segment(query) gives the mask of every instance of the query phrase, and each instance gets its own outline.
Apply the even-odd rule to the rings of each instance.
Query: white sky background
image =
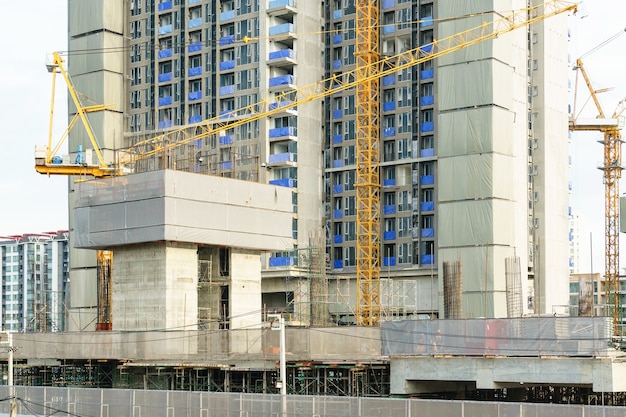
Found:
[[[0,135],[0,236],[67,229],[67,179],[61,176],[49,178],[34,172],[34,145],[47,143],[51,87],[51,79],[45,67],[46,60],[54,50],[67,50],[67,0],[30,0],[27,14],[21,1],[10,1],[3,5],[4,22],[0,27],[0,37],[3,41],[4,64],[0,70],[0,124],[3,128]],[[603,156],[598,134],[578,132],[573,135],[571,151],[572,161],[572,207],[583,219],[582,235],[584,252],[589,252],[589,233],[593,235],[593,272],[604,272],[604,190],[601,173],[597,168],[602,164]],[[575,59],[626,27],[626,0],[587,0],[582,3],[578,16],[571,18],[572,33],[571,58]],[[612,114],[616,105],[626,94],[626,34],[584,59],[585,66],[596,88],[615,87],[612,91],[600,95],[605,113]],[[57,76],[57,99],[54,140],[58,139],[67,124],[66,111],[66,92],[63,79]],[[581,270],[589,271],[590,257],[583,256]],[[588,96],[584,87],[579,94],[579,103],[583,103]],[[626,248],[622,246],[622,265],[626,265]],[[593,108],[591,102],[585,109],[592,112]],[[620,195],[626,191],[622,182]]]

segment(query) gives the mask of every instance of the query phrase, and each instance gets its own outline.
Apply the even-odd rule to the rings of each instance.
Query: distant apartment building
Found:
[[[69,280],[69,243],[67,230],[54,233],[28,234],[13,236],[0,236],[0,257],[2,264],[1,282],[2,310],[0,317],[0,329],[19,332],[52,332],[65,330],[65,306]]]

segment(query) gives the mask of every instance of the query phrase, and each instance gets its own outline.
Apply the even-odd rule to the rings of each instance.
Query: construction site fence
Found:
[[[381,323],[384,355],[447,355],[480,356],[491,355],[514,356],[581,356],[586,357],[605,356],[611,348],[613,329],[612,319],[608,317],[523,317],[525,318],[502,319],[416,320],[408,321],[386,322]]]
[[[616,417],[624,415],[624,407],[585,405],[565,405],[504,402],[452,401],[412,399],[302,396],[265,394],[221,393],[74,388],[28,387],[15,387],[13,393],[10,387],[2,386],[0,394],[4,400],[0,404],[0,416],[9,416],[10,398],[14,395],[18,416],[41,416],[58,415],[102,417],[148,416],[153,417],[196,417],[322,417],[379,417],[474,416],[513,417],[539,416],[546,417]]]

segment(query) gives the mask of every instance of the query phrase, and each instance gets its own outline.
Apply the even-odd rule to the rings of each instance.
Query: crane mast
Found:
[[[356,49],[356,164],[356,226],[357,230],[356,245],[356,275],[357,295],[355,316],[358,325],[373,326],[378,325],[380,314],[380,216],[379,212],[380,198],[379,151],[379,86],[378,67],[374,64],[379,61],[378,17],[378,0],[356,0],[356,30],[357,34]]]

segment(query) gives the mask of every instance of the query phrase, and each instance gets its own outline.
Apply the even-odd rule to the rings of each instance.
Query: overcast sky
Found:
[[[28,5],[29,13],[25,15],[22,2],[12,1],[3,5],[4,22],[0,27],[0,33],[3,43],[4,63],[0,71],[0,118],[2,151],[0,158],[0,236],[7,235],[60,230],[68,228],[67,211],[67,180],[63,177],[46,177],[34,172],[34,145],[45,145],[47,141],[51,86],[51,79],[45,68],[46,61],[54,50],[67,50],[67,0],[32,0]],[[602,272],[604,268],[603,254],[604,240],[604,191],[601,174],[597,167],[602,164],[602,146],[596,142],[600,137],[594,133],[576,133],[573,137],[571,152],[573,168],[571,177],[573,185],[571,206],[584,220],[585,251],[589,251],[588,236],[593,235],[594,271]],[[571,18],[572,33],[571,52],[572,59],[586,52],[626,27],[626,0],[585,0],[577,17]],[[606,113],[612,113],[615,106],[626,94],[626,54],[626,34],[585,58],[585,66],[596,88],[614,87],[612,91],[602,94],[600,98]],[[67,122],[65,115],[65,93],[62,82],[59,78],[54,140],[59,138]],[[590,261],[584,259],[584,268],[588,271]],[[626,257],[622,255],[622,265],[626,265]],[[620,195],[626,191],[622,183]],[[580,103],[587,96],[579,96]],[[24,30],[25,25],[30,28],[36,30]]]

